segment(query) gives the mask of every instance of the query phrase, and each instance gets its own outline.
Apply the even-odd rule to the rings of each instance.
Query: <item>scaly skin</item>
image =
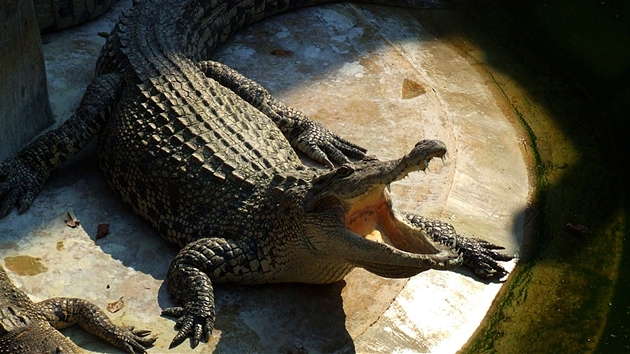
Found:
[[[77,323],[87,331],[101,338],[116,347],[131,353],[137,352],[146,353],[145,348],[152,345],[157,337],[148,337],[150,331],[118,327],[111,322],[105,313],[96,306],[82,299],[62,298],[53,298],[37,303],[33,303],[26,294],[13,285],[4,268],[0,267],[0,354],[61,353],[78,353],[83,352],[66,337],[61,334],[57,329],[62,329]]]
[[[255,0],[226,1],[140,0],[123,15],[106,42],[97,63],[97,76],[74,115],[59,128],[45,134],[24,148],[17,157],[0,164],[0,216],[4,216],[16,205],[24,213],[52,169],[73,155],[98,133],[100,165],[112,189],[140,215],[151,222],[165,239],[184,247],[171,264],[167,280],[168,288],[179,307],[165,309],[163,314],[179,317],[173,347],[190,337],[193,347],[211,334],[215,319],[213,284],[224,282],[251,284],[283,282],[330,283],[341,279],[356,266],[385,277],[408,277],[428,269],[451,269],[464,262],[484,278],[506,274],[496,261],[512,258],[493,251],[498,247],[487,242],[462,238],[440,223],[402,215],[393,209],[386,187],[413,171],[424,170],[433,157],[443,158],[447,148],[437,140],[422,140],[409,154],[397,160],[382,162],[366,156],[364,149],[340,137],[298,111],[274,99],[264,88],[224,65],[206,60],[216,47],[236,31],[250,23],[293,8],[326,2],[297,0],[281,1]],[[325,169],[308,168],[302,164],[294,149],[329,168]],[[383,243],[364,237],[380,233]]]

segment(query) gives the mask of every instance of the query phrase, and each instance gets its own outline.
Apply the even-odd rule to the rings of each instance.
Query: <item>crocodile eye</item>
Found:
[[[350,175],[354,172],[354,168],[352,165],[348,164],[344,164],[337,169],[336,174],[339,177],[344,178],[349,176]]]

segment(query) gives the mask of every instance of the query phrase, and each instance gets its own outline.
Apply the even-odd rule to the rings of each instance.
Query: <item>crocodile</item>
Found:
[[[244,284],[295,282],[319,284],[337,282],[358,266],[383,277],[406,278],[429,269],[446,270],[465,264],[481,278],[498,279],[508,273],[498,262],[513,259],[498,246],[480,239],[463,237],[449,223],[395,210],[387,187],[415,171],[424,170],[433,158],[445,158],[446,146],[438,140],[421,140],[404,157],[385,162],[367,154],[366,150],[330,131],[298,110],[275,99],[265,88],[229,67],[209,59],[214,50],[233,33],[251,23],[280,12],[331,1],[290,0],[136,0],[111,31],[96,63],[96,77],[88,86],[79,107],[68,120],[29,143],[16,156],[0,164],[0,218],[17,206],[19,214],[27,211],[52,170],[97,136],[100,167],[113,191],[138,214],[150,222],[163,238],[182,247],[169,267],[166,284],[176,306],[163,309],[162,315],[177,317],[176,334],[171,343],[171,349],[189,338],[193,348],[211,335],[215,321],[214,284],[229,282]],[[425,1],[381,1],[388,5],[425,6]],[[315,167],[303,164],[297,151],[323,166]]]
[[[82,352],[75,344],[57,330],[78,324],[86,331],[101,338],[113,346],[131,353],[137,352],[146,353],[146,347],[151,346],[157,338],[149,336],[151,332],[147,330],[136,330],[132,327],[125,328],[117,326],[111,322],[107,316],[99,307],[83,299],[69,298],[52,298],[35,303],[22,291],[12,283],[4,268],[0,265],[0,353],[22,354],[35,353],[78,353]]]
[[[101,15],[107,11],[116,0],[83,0],[79,1],[67,0],[33,0],[33,3],[39,27],[42,33],[57,31],[72,26],[80,24]]]

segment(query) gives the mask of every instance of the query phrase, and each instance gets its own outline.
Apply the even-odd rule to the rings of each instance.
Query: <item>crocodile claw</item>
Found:
[[[178,317],[175,327],[179,331],[173,339],[169,347],[169,349],[175,348],[189,337],[191,338],[191,348],[195,348],[202,339],[207,342],[208,341],[214,327],[214,316],[212,315],[206,316],[202,314],[194,314],[194,312],[200,312],[192,309],[186,309],[193,306],[187,306],[185,307],[173,307],[167,308],[162,311],[163,316]]]
[[[509,273],[496,261],[510,261],[515,257],[498,251],[505,248],[480,239],[460,237],[457,241],[457,248],[464,256],[464,264],[474,271],[476,275],[482,278],[500,278]]]
[[[463,264],[472,270],[479,277],[484,279],[495,278],[501,278],[509,273],[497,261],[510,261],[515,257],[498,251],[504,249],[503,247],[478,238],[469,238],[460,236],[452,225],[448,223],[411,214],[405,214],[406,218],[411,224],[424,230],[436,241],[449,247],[463,256]]]
[[[147,353],[146,350],[147,347],[152,346],[157,339],[157,336],[148,337],[152,332],[149,330],[134,330],[133,326],[126,328],[119,328],[119,331],[117,331],[116,335],[122,342],[119,347],[124,350],[131,354],[135,353],[136,351],[142,353]]]
[[[349,158],[360,159],[365,159],[367,150],[335,134],[319,123],[313,121],[309,121],[300,126],[299,130],[291,135],[290,140],[293,146],[313,160],[330,168],[334,168],[334,163],[339,164],[350,163]]]
[[[42,187],[48,175],[43,172],[38,170],[22,159],[18,157],[0,163],[0,219],[9,214],[13,207],[17,205],[20,214],[24,213],[30,206]]]

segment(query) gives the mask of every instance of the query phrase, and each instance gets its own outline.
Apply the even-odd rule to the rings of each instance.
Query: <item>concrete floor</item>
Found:
[[[483,77],[467,61],[423,29],[410,10],[360,5],[342,4],[301,10],[267,20],[243,30],[213,57],[263,84],[275,95],[341,135],[364,146],[381,159],[399,158],[425,137],[443,140],[450,150],[446,162],[435,161],[426,173],[417,173],[391,186],[396,207],[451,222],[464,235],[480,237],[506,246],[509,253],[517,253],[523,232],[523,218],[530,186],[518,128],[505,116]],[[201,344],[194,352],[322,352],[453,353],[473,334],[502,284],[480,282],[464,268],[451,272],[426,271],[408,280],[387,280],[358,269],[340,283],[324,286],[293,284],[248,287],[224,286],[217,287],[217,325],[209,344]],[[15,212],[0,221],[0,254],[12,279],[36,301],[55,296],[82,297],[104,306],[123,297],[126,307],[111,316],[116,323],[151,329],[159,338],[151,352],[166,352],[174,333],[174,320],[158,316],[162,308],[173,305],[163,283],[169,263],[178,250],[159,238],[156,231],[113,196],[100,173],[92,145],[55,172],[29,211],[19,217]],[[104,40],[97,33],[110,31],[121,10],[131,3],[120,0],[108,14],[88,24],[43,37],[52,110],[59,121],[73,113],[89,80],[93,77],[94,64]],[[76,328],[63,331],[88,352],[117,352]],[[94,242],[98,223],[110,223],[111,234]],[[67,212],[72,210],[81,223],[74,230],[63,222]],[[187,342],[171,352],[191,352]]]

